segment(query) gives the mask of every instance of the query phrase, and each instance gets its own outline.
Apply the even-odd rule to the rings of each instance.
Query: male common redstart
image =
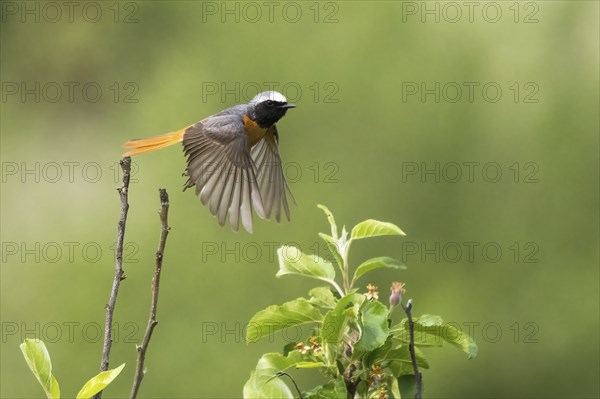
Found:
[[[228,215],[230,224],[236,232],[239,227],[239,219],[247,231],[252,232],[253,224],[252,207],[260,218],[270,218],[273,212],[276,220],[280,223],[282,206],[289,221],[290,217],[286,192],[293,198],[284,176],[278,148],[278,132],[275,124],[285,115],[288,109],[293,107],[282,94],[275,91],[266,91],[257,95],[247,104],[235,105],[183,129],[152,138],[130,140],[123,145],[130,150],[122,156],[130,156],[161,149],[183,141],[183,149],[188,158],[184,174],[188,179],[184,186],[184,190],[193,186],[202,203],[208,206],[211,213],[217,217],[219,224],[223,227]]]

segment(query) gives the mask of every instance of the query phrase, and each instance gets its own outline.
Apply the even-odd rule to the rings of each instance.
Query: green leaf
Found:
[[[279,277],[289,274],[295,274],[318,279],[330,282],[334,280],[335,276],[335,271],[332,264],[315,255],[311,256],[302,253],[298,248],[291,246],[283,246],[278,249],[279,266],[279,270],[276,276]]]
[[[407,345],[403,344],[396,348],[393,348],[392,337],[388,335],[388,337],[383,345],[370,352],[366,353],[363,359],[366,366],[370,367],[374,364],[379,363],[383,367],[390,367],[396,377],[402,375],[396,371],[401,365],[397,363],[410,364],[410,371],[412,374],[412,362],[409,350]],[[428,369],[429,365],[423,353],[415,346],[415,353],[418,367]]]
[[[366,398],[367,396],[368,388],[369,388],[367,383],[368,382],[363,379],[357,384],[356,389],[356,393],[355,398]]]
[[[295,396],[286,384],[279,378],[268,381],[264,378],[257,377],[257,372],[253,371],[243,388],[243,397],[246,399],[261,399],[265,398],[282,399],[294,399]]]
[[[392,394],[392,398],[390,399],[401,399],[401,396],[398,382],[397,378],[394,378],[391,385],[390,390]]]
[[[124,363],[117,368],[101,372],[86,382],[77,395],[76,399],[87,399],[92,397],[96,394],[104,389],[120,374],[126,364]]]
[[[49,354],[45,345],[41,340],[35,339],[28,339],[26,338],[20,347],[26,362],[30,369],[41,385],[49,399],[56,399],[60,397],[60,391],[58,382],[52,374],[52,366]]]
[[[405,236],[406,234],[397,226],[391,223],[385,222],[369,219],[358,224],[352,229],[351,236],[352,239],[359,239],[378,236],[387,235],[400,235]]]
[[[366,367],[369,368],[374,364],[379,362],[383,360],[388,352],[392,350],[393,346],[393,341],[392,336],[388,335],[388,337],[383,345],[379,347],[372,351],[366,353],[363,358],[363,361]]]
[[[445,341],[451,344],[464,352],[468,355],[468,359],[476,358],[478,351],[478,346],[474,341],[469,335],[464,333],[459,329],[451,325],[446,324],[442,330],[443,337]]]
[[[398,382],[400,393],[402,398],[414,398],[416,394],[416,383],[414,375],[404,375],[398,378]],[[422,387],[423,389],[423,382]]]
[[[425,314],[413,320],[414,324],[414,342],[416,346],[423,346],[427,347],[432,346],[443,346],[443,341],[441,335],[436,333],[436,330],[439,330],[443,324],[443,320],[440,316]],[[395,338],[406,344],[410,343],[410,337],[408,325],[408,319],[404,318],[398,325],[392,327],[391,332]]]
[[[332,237],[328,235],[323,233],[319,233],[319,236],[324,240],[329,251],[338,265],[342,266],[343,264],[343,259],[341,254],[339,251],[338,246],[336,242]]]
[[[305,399],[337,399],[341,398],[345,399],[348,395],[345,384],[343,379],[340,375],[339,377],[335,379],[330,381],[326,384],[318,386],[308,391],[304,392],[303,397]]]
[[[381,346],[385,343],[389,333],[388,318],[388,308],[380,302],[376,300],[365,302],[365,303],[361,310],[360,317],[360,325],[362,328],[362,334],[355,346],[355,350],[366,352],[371,351]]]
[[[311,297],[309,301],[312,304],[319,307],[327,309],[333,309],[336,305],[337,301],[329,287],[317,287],[310,290],[309,293]]]
[[[427,332],[425,329],[420,328],[415,325],[415,335],[414,342],[415,346],[426,347],[441,347],[443,344],[443,339],[437,334]],[[409,342],[409,336],[408,325],[402,327],[396,326],[392,328],[392,332],[395,338],[399,340],[403,343],[408,344]]]
[[[304,362],[303,357],[298,350],[290,352],[287,356],[284,356],[279,353],[268,353],[262,356],[257,365],[256,370],[268,376],[269,379],[276,375],[277,372],[286,370],[296,365],[296,364]]]
[[[283,355],[286,356],[291,352],[294,350],[296,350],[295,345],[296,347],[297,342],[289,342],[288,344],[284,345],[283,350]]]
[[[340,343],[342,335],[347,325],[348,319],[358,319],[358,313],[361,305],[365,299],[365,295],[354,293],[352,293],[340,299],[335,308],[327,313],[324,318],[321,333],[321,337],[323,342],[331,344],[336,344]]]
[[[409,345],[403,345],[398,348],[394,349],[387,353],[384,359],[392,361],[398,361],[410,364],[412,365],[412,360],[410,354]],[[430,367],[422,351],[417,347],[415,347],[415,356],[417,365],[419,368],[428,369]]]
[[[464,333],[458,328],[448,323],[444,323],[440,316],[425,314],[413,320],[414,324],[414,343],[418,346],[442,346],[443,342],[447,342],[452,345],[458,348],[467,354],[469,359],[476,357],[478,352],[478,346],[470,336]],[[408,319],[403,319],[398,325],[392,328],[392,332],[395,338],[405,343],[409,343],[410,339],[408,324]]]
[[[415,346],[421,346],[426,347],[437,346],[439,347],[443,345],[443,340],[441,336],[435,333],[435,329],[440,328],[441,324],[428,326],[418,323],[414,323],[414,342]],[[395,338],[405,344],[410,343],[410,335],[408,325],[408,319],[405,318],[398,324],[391,328],[390,332],[392,333]]]
[[[58,382],[55,377],[56,376],[52,375],[52,386],[49,398],[57,399],[60,398],[60,390]]]
[[[397,377],[408,374],[414,375],[414,371],[408,345],[404,345],[397,349],[393,349],[386,354],[385,360],[382,360],[383,364],[387,364],[392,371],[392,374]],[[429,369],[429,365],[422,351],[415,347],[415,354],[417,365],[419,369]]]
[[[304,361],[301,354],[297,351],[292,351],[286,356],[276,353],[268,353],[262,356],[243,389],[243,398],[287,398],[291,399],[296,396],[290,389],[284,381],[276,376],[278,372],[300,365],[306,369],[309,362]]]
[[[331,234],[335,241],[336,239],[337,241],[337,227],[332,213],[326,206],[319,204],[316,206],[321,209],[325,214],[331,227]]]
[[[303,361],[305,362],[300,362],[295,364],[294,367],[298,368],[299,369],[308,369],[324,367],[324,363],[322,362]]]
[[[304,298],[297,299],[280,305],[273,305],[255,314],[249,322],[246,331],[246,339],[247,343],[255,342],[264,337],[289,327],[308,323],[321,321],[324,318],[320,311]]]
[[[393,376],[398,377],[404,376],[407,375],[414,375],[414,371],[413,367],[411,363],[396,361],[394,361],[389,364],[389,368],[390,368]]]
[[[390,257],[376,257],[368,260],[359,265],[355,271],[353,279],[353,283],[366,273],[372,270],[379,268],[387,268],[403,270],[407,269],[406,265],[401,262],[400,261]]]
[[[341,338],[346,330],[350,320],[354,320],[354,324],[358,327],[357,323],[358,314],[361,304],[365,300],[365,296],[360,294],[353,293],[341,298],[336,305],[336,307],[325,315],[320,333],[321,340],[323,344],[324,353],[327,366],[331,367],[335,367],[340,348]],[[356,331],[358,335],[357,340],[360,336],[360,330]]]
[[[444,324],[442,317],[437,315],[424,314],[419,317],[415,319],[413,319],[413,321],[418,323],[425,327],[427,327],[440,326]]]

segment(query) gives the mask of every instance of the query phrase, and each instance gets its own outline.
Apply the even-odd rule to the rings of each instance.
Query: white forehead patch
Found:
[[[287,100],[285,96],[280,93],[276,91],[266,91],[256,95],[250,102],[252,104],[257,104],[264,101],[269,100],[277,102],[280,102],[287,103]]]

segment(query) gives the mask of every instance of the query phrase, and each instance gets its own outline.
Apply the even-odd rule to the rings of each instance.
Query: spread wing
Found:
[[[292,200],[295,202],[284,176],[281,158],[279,154],[278,145],[279,140],[276,127],[272,126],[267,131],[263,139],[253,146],[251,152],[251,156],[257,168],[257,181],[261,196],[266,218],[270,218],[273,212],[278,223],[281,219],[281,209],[283,209],[289,222],[290,214],[288,202],[286,194],[289,193]]]
[[[219,224],[223,225],[229,215],[229,222],[233,229],[238,232],[240,219],[245,229],[251,233],[253,227],[252,206],[261,219],[265,216],[263,205],[257,181],[257,169],[250,155],[250,146],[241,120],[233,115],[217,115],[189,127],[184,134],[183,139],[184,152],[188,157],[186,173],[188,180],[185,185],[184,189],[195,186],[196,194],[200,196],[201,202],[209,207],[210,212],[217,217]]]

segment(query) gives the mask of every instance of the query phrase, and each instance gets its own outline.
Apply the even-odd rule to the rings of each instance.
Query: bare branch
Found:
[[[409,329],[409,350],[414,373],[415,377],[416,388],[415,399],[422,399],[422,375],[419,370],[417,363],[415,351],[414,340],[414,325],[412,317],[412,299],[407,300],[407,306],[403,307],[408,319]]]
[[[160,199],[161,204],[160,217],[162,227],[160,236],[158,249],[156,253],[155,271],[151,287],[151,299],[150,312],[147,326],[143,340],[141,345],[137,345],[137,356],[136,369],[132,389],[130,394],[130,398],[136,398],[143,378],[145,373],[144,368],[145,359],[148,346],[155,327],[159,323],[156,319],[158,300],[160,279],[161,275],[163,256],[167,238],[169,232],[168,219],[169,199],[166,189],[159,189]]]
[[[131,162],[131,157],[125,157],[120,161],[120,165],[123,172],[123,185],[116,190],[119,192],[121,203],[121,215],[118,223],[118,227],[115,257],[115,272],[108,304],[105,307],[105,318],[103,348],[100,367],[100,371],[104,371],[108,370],[110,353],[112,342],[112,332],[113,316],[116,304],[117,297],[121,281],[125,279],[125,275],[122,267],[123,259],[123,247],[126,223],[129,206],[128,201],[128,194],[130,178]],[[95,399],[101,399],[102,391],[95,395]]]
[[[276,373],[277,378],[278,377],[287,376],[292,382],[295,388],[298,393],[298,397],[299,399],[303,399],[302,393],[299,388],[296,382],[291,375],[286,372],[282,371],[280,371]]]

